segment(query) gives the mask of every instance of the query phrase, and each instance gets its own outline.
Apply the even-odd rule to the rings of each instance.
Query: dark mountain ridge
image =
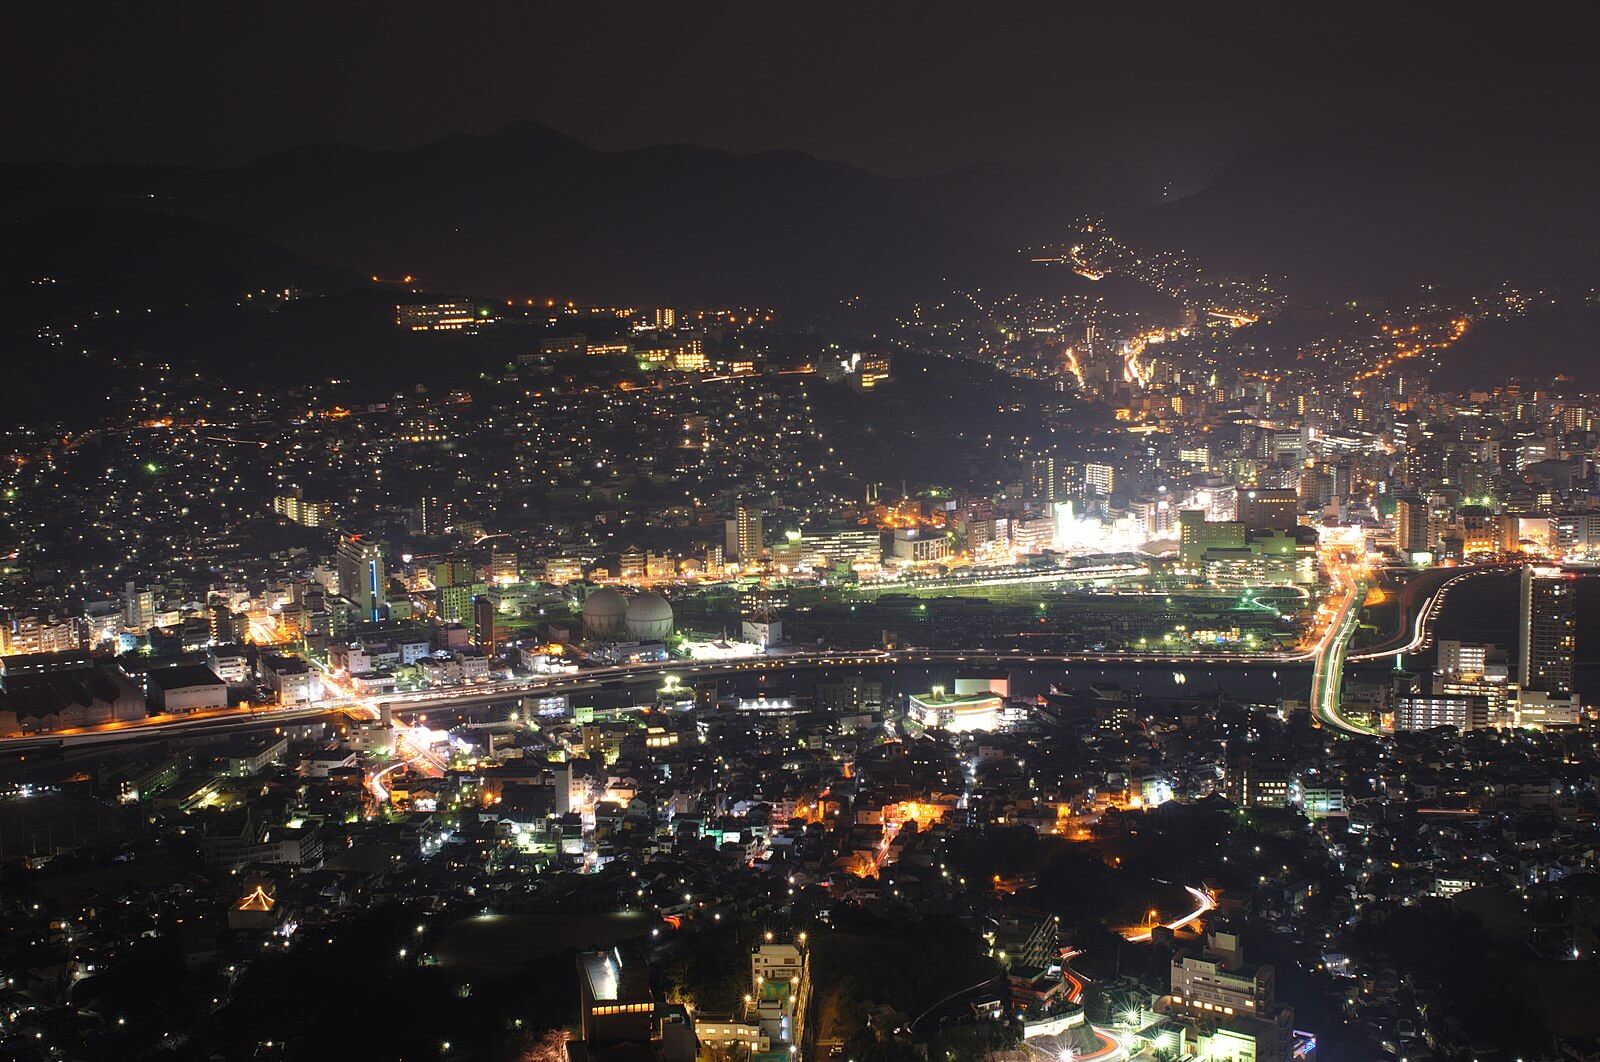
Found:
[[[1247,145],[1196,193],[1163,200],[1121,159],[1084,159],[1067,166],[1015,165],[1003,160],[925,177],[892,178],[787,150],[742,155],[681,144],[603,152],[535,122],[516,123],[486,136],[455,135],[407,151],[324,145],[292,149],[232,168],[27,165],[0,168],[13,219],[114,207],[222,225],[351,275],[414,276],[427,289],[509,297],[562,296],[597,302],[760,305],[812,316],[857,295],[889,312],[957,286],[1015,290],[1056,283],[1016,253],[1019,247],[1054,242],[1076,218],[1100,214],[1135,245],[1182,249],[1214,271],[1288,276],[1294,293],[1310,301],[1408,291],[1418,284],[1591,283],[1600,278],[1600,215],[1589,204],[1600,148],[1591,116],[1523,113],[1512,104],[1450,109],[1426,95],[1389,102],[1375,85],[1332,113],[1313,110],[1241,138]]]

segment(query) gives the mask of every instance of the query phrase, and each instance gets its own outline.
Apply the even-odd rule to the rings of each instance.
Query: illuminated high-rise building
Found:
[[[1559,697],[1572,694],[1576,628],[1575,603],[1575,580],[1558,568],[1530,565],[1523,568],[1521,580],[1519,628],[1519,685],[1524,689],[1537,690]]]
[[[154,624],[157,604],[154,588],[139,590],[135,582],[130,580],[126,584],[123,597],[124,611],[124,622],[129,629],[142,630]]]
[[[762,519],[762,513],[740,502],[735,507],[733,517],[725,522],[725,534],[724,557],[729,560],[747,561],[759,557],[764,545]]]
[[[1431,524],[1429,511],[1425,500],[1412,496],[1397,498],[1394,520],[1396,547],[1402,556],[1408,557],[1412,554],[1429,551],[1432,547]]]
[[[450,503],[436,495],[428,494],[421,497],[418,503],[418,531],[424,535],[438,535],[443,533],[452,521],[453,507]]]
[[[243,640],[246,625],[244,613],[236,613],[226,601],[215,601],[207,607],[207,617],[211,641],[217,645],[225,645]]]
[[[383,607],[386,602],[386,578],[383,553],[381,546],[358,535],[342,535],[337,550],[337,564],[339,576],[340,593],[355,606],[357,611],[364,620],[376,621],[381,619]]]
[[[1115,469],[1110,465],[1101,463],[1089,462],[1084,465],[1084,482],[1086,493],[1094,497],[1109,498],[1115,487]]]
[[[492,654],[496,648],[497,640],[496,607],[493,598],[486,594],[480,594],[473,599],[472,606],[473,628],[473,638],[478,647],[486,653]]]
[[[1046,502],[1054,502],[1064,499],[1067,493],[1063,479],[1058,473],[1058,463],[1055,457],[1047,455],[1033,458],[1029,461],[1027,491],[1029,498]]]
[[[462,582],[438,587],[435,592],[435,611],[439,619],[447,623],[466,622],[474,619],[473,602],[488,591],[487,583],[480,582]]]

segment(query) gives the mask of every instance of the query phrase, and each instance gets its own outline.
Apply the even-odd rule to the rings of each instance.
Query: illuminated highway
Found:
[[[373,773],[368,780],[368,787],[375,801],[380,805],[387,803],[390,798],[390,792],[384,784],[383,780],[393,773],[410,766],[412,760],[397,760],[391,764]]]
[[[1354,735],[1369,735],[1371,730],[1347,719],[1340,712],[1343,673],[1349,644],[1359,625],[1362,604],[1368,589],[1368,571],[1363,562],[1344,550],[1334,548],[1326,561],[1330,575],[1342,590],[1327,629],[1316,648],[1311,694],[1311,705],[1314,716],[1325,724]]]

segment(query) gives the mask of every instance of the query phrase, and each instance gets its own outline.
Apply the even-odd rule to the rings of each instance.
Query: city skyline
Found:
[[[1582,33],[1554,14],[1484,6],[864,5],[394,5],[9,11],[0,231],[0,344],[11,413],[0,439],[0,1055],[18,1060],[235,1058],[565,1062],[1322,1062],[1590,1058],[1600,967],[1600,381],[1593,74]]]

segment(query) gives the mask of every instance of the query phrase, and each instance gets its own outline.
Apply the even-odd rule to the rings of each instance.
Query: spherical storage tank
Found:
[[[590,639],[613,640],[625,634],[629,605],[623,594],[612,588],[601,588],[590,594],[583,604],[582,619],[584,635]]]
[[[636,596],[627,604],[625,618],[626,628],[630,639],[638,641],[663,641],[671,633],[673,625],[673,614],[671,606],[662,595],[655,593],[644,593]]]

